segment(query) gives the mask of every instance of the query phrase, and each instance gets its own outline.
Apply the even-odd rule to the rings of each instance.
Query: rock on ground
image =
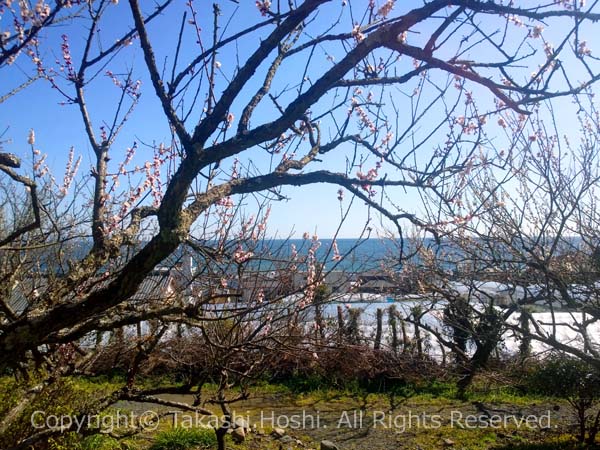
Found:
[[[246,437],[246,432],[245,434],[244,428],[239,427],[234,429],[231,434],[232,438],[236,443],[240,443],[244,441]]]
[[[323,440],[320,444],[320,450],[339,450],[339,448],[331,441],[327,440]]]
[[[285,430],[281,428],[274,428],[272,432],[272,433],[275,437],[280,438],[286,434]]]

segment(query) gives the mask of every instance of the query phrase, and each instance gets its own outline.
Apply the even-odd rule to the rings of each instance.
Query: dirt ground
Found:
[[[301,395],[269,392],[257,395],[248,400],[235,404],[234,412],[252,425],[254,435],[242,445],[234,448],[279,448],[283,449],[316,448],[322,440],[331,440],[341,449],[370,449],[374,450],[405,449],[423,450],[436,449],[538,449],[567,448],[563,444],[572,443],[571,431],[575,429],[575,418],[567,403],[518,399],[514,402],[500,401],[474,401],[464,402],[454,399],[427,397],[400,399],[384,395],[352,395],[326,392]],[[280,428],[293,439],[285,438],[280,443],[272,437],[274,428]],[[186,396],[170,396],[169,400],[190,401]],[[265,444],[265,440],[274,440],[276,445]],[[182,424],[183,415],[176,420]]]

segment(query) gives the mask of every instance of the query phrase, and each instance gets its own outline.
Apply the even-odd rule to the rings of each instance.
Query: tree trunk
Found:
[[[402,335],[403,343],[403,352],[407,352],[410,347],[411,343],[406,329],[406,324],[403,318],[401,316],[400,318],[400,322]]]
[[[322,307],[320,302],[315,302],[315,325],[316,329],[315,332],[315,336],[317,344],[320,344],[324,339],[324,328],[322,312]]]
[[[531,337],[529,333],[530,331],[530,323],[528,314],[526,312],[522,312],[519,319],[520,323],[520,327],[523,331],[521,335],[521,343],[519,349],[519,355],[521,362],[522,362],[530,356],[531,350]]]
[[[397,353],[399,344],[398,338],[397,321],[397,313],[395,305],[390,306],[388,311],[389,317],[389,323],[391,330],[391,345],[394,353]]]
[[[478,371],[486,366],[490,357],[496,349],[501,335],[502,327],[502,322],[496,313],[492,309],[482,317],[476,333],[478,338],[476,342],[477,348],[468,365],[463,369],[461,378],[457,384],[459,397],[464,399],[467,387],[471,384],[474,377]]]
[[[381,346],[382,331],[383,311],[382,309],[378,308],[376,312],[376,323],[377,321],[376,329],[376,333],[375,337],[374,348],[375,350],[379,350]]]
[[[217,446],[218,450],[226,450],[225,439],[227,431],[227,427],[222,426],[217,429],[215,429],[215,431],[217,442]]]
[[[361,343],[361,338],[359,326],[360,318],[361,311],[356,308],[351,308],[348,312],[349,316],[348,321],[346,328],[346,336],[349,343],[353,345],[357,345]]]
[[[345,327],[343,310],[342,305],[338,305],[337,308],[338,331],[338,344],[341,344],[343,337],[345,333]]]
[[[414,327],[414,337],[416,345],[417,353],[418,357],[422,359],[423,353],[422,339],[421,336],[420,323],[421,315],[420,311],[413,311]]]

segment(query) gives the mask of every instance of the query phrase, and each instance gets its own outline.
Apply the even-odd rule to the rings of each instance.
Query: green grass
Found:
[[[142,450],[141,444],[132,439],[118,439],[102,434],[97,434],[84,437],[74,432],[70,432],[59,436],[48,439],[47,446],[48,450]]]
[[[96,435],[90,436],[84,439],[83,440],[80,446],[80,450],[121,450],[123,447],[120,442],[116,439],[105,435],[98,434]]]
[[[491,450],[580,450],[584,449],[589,450],[597,450],[599,446],[588,446],[578,442],[569,435],[565,435],[543,442],[531,443],[533,442],[525,442],[493,447]]]
[[[534,394],[524,394],[516,390],[509,388],[501,388],[483,392],[479,391],[472,391],[467,394],[467,400],[472,401],[479,401],[489,403],[509,403],[515,405],[530,405],[533,403],[557,401],[557,398]]]
[[[422,448],[427,449],[432,449],[445,447],[443,443],[443,439],[448,439],[454,442],[453,447],[462,450],[478,450],[484,448],[488,448],[497,442],[497,435],[492,431],[478,429],[476,430],[469,430],[456,427],[445,426],[438,429],[429,430],[418,434],[415,438],[414,442]]]

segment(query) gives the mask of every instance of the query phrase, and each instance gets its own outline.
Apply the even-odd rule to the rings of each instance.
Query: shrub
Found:
[[[0,417],[6,417],[11,410],[16,411],[8,427],[0,435],[0,448],[10,448],[23,439],[34,434],[37,430],[33,427],[32,416],[35,411],[43,411],[46,418],[53,415],[60,416],[69,416],[78,415],[83,412],[93,410],[96,401],[111,391],[112,386],[105,384],[101,385],[84,382],[74,378],[58,378],[54,382],[46,384],[41,383],[38,374],[31,373],[28,380],[16,380],[10,377],[0,377]],[[66,434],[53,439],[55,446],[59,446],[67,439]],[[34,391],[38,394],[29,398],[28,393]],[[35,448],[44,449],[41,443]]]
[[[542,394],[565,398],[577,414],[579,428],[577,437],[580,442],[587,441],[588,444],[593,444],[600,427],[600,411],[596,408],[600,399],[600,373],[596,368],[581,360],[564,354],[557,353],[543,361],[532,370],[527,380],[527,384],[531,391]]]

